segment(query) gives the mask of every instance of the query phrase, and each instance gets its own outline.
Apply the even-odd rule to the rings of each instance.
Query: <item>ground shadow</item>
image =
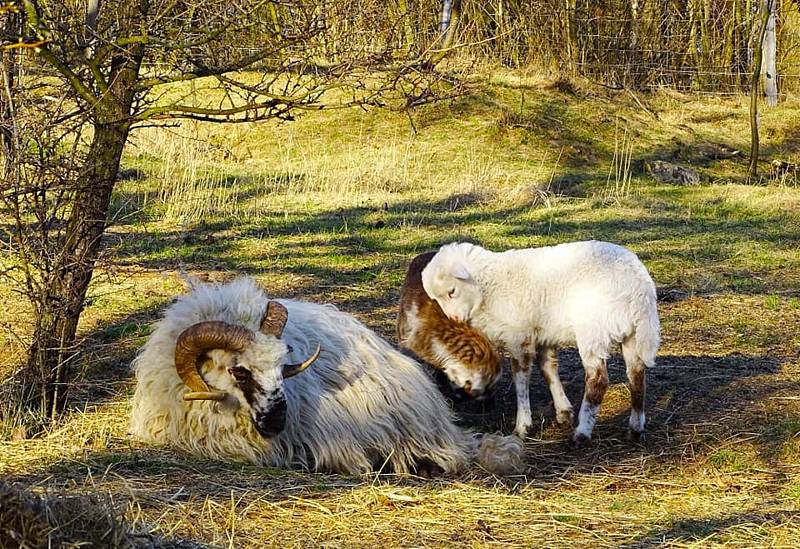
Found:
[[[790,374],[782,372],[786,360],[778,357],[734,354],[725,356],[659,356],[655,367],[647,370],[646,410],[648,419],[646,443],[633,446],[625,441],[630,406],[627,389],[614,403],[606,396],[605,406],[621,410],[612,414],[602,414],[595,429],[594,440],[585,448],[576,452],[570,448],[568,439],[572,428],[556,427],[549,390],[538,371],[532,374],[531,398],[535,424],[530,436],[561,439],[561,446],[555,459],[551,460],[546,454],[537,455],[535,449],[528,459],[538,474],[550,473],[557,477],[565,470],[589,470],[599,463],[613,464],[613,456],[634,453],[650,454],[651,450],[660,454],[656,461],[679,459],[685,444],[710,442],[721,439],[745,426],[754,431],[764,431],[758,446],[759,454],[767,461],[775,461],[783,445],[794,436],[790,430],[775,429],[755,403],[762,403],[771,398],[794,394],[799,386]],[[451,401],[464,426],[487,432],[500,431],[508,434],[514,430],[516,399],[507,364],[497,392],[491,401],[468,401],[454,396],[447,383],[440,383],[441,390]],[[583,370],[576,349],[559,350],[560,374],[565,390],[577,413],[583,394]],[[625,365],[619,357],[613,357],[608,364],[611,387],[626,384]]]
[[[654,529],[649,532],[634,542],[618,545],[616,549],[649,549],[663,546],[672,542],[689,543],[695,542],[708,544],[715,535],[724,535],[726,530],[744,526],[752,526],[756,525],[761,528],[772,526],[788,525],[795,528],[800,526],[800,511],[776,511],[759,513],[755,512],[745,512],[733,514],[722,518],[706,519],[700,519],[688,518],[676,521],[668,527]]]
[[[267,214],[256,222],[234,223],[224,220],[202,222],[188,231],[176,229],[153,232],[144,237],[138,234],[115,234],[114,256],[121,265],[155,270],[174,269],[179,263],[192,270],[225,270],[258,275],[266,270],[311,277],[316,283],[350,285],[366,282],[370,273],[332,265],[331,257],[339,256],[373,263],[370,271],[402,271],[413,256],[448,241],[462,240],[466,227],[502,221],[501,237],[530,245],[585,239],[608,240],[640,250],[642,260],[656,259],[649,250],[657,249],[659,261],[693,265],[699,262],[722,262],[741,253],[741,247],[758,240],[775,253],[790,252],[800,246],[800,227],[787,212],[751,212],[744,208],[717,204],[692,213],[692,222],[685,220],[685,207],[666,201],[645,218],[589,220],[576,219],[565,212],[553,210],[545,217],[535,214],[536,208],[526,204],[510,207],[501,207],[469,203],[468,197],[455,196],[438,201],[405,201],[385,207],[353,207],[315,213]],[[784,282],[778,277],[757,278],[746,272],[729,268],[717,274],[719,290],[746,293],[763,293],[765,284],[775,291],[793,289],[791,280]],[[407,224],[430,230],[431,236],[420,235],[419,241],[397,240]],[[269,240],[269,251],[254,252],[244,247],[255,240]],[[384,256],[376,261],[379,254],[392,256],[388,262]],[[289,237],[302,236],[301,243]],[[672,191],[680,195],[690,189]],[[689,289],[693,281],[687,280],[685,289]]]
[[[789,431],[773,432],[769,423],[764,421],[755,403],[777,396],[796,393],[797,384],[790,374],[782,372],[784,361],[776,357],[734,354],[726,356],[660,356],[656,367],[648,370],[648,389],[646,407],[648,418],[647,442],[641,446],[624,441],[629,406],[626,391],[622,403],[610,403],[607,396],[605,404],[621,411],[611,414],[604,414],[596,427],[594,439],[587,448],[575,450],[568,445],[570,430],[554,426],[550,394],[539,374],[535,372],[530,396],[537,426],[530,435],[538,439],[545,437],[559,444],[541,451],[532,446],[528,452],[528,462],[539,482],[559,483],[566,471],[591,472],[598,464],[613,468],[620,456],[641,455],[656,463],[669,464],[681,460],[687,444],[696,444],[704,449],[711,442],[741,431],[746,426],[749,431],[766,431],[758,445],[759,453],[769,461],[779,455],[779,449],[793,434]],[[186,458],[178,451],[142,450],[127,438],[112,440],[105,450],[78,459],[58,462],[32,474],[10,477],[11,481],[28,482],[40,477],[67,478],[86,474],[86,466],[100,474],[112,465],[118,474],[128,473],[137,478],[148,475],[164,476],[163,468],[181,468]],[[490,401],[451,400],[462,426],[481,432],[512,433],[514,425],[516,400],[506,367],[497,395]],[[583,388],[583,371],[576,350],[568,349],[559,352],[560,372],[568,396],[577,410],[580,404]],[[624,364],[617,358],[609,362],[609,377],[612,386],[625,382]],[[207,471],[210,461],[191,457],[191,470]],[[216,463],[212,468],[237,471],[246,465]],[[261,470],[268,476],[283,474],[270,469],[250,468],[251,472]],[[303,406],[314,406],[314,401],[306,399]]]

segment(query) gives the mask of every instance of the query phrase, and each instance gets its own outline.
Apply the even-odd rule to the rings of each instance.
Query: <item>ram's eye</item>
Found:
[[[248,381],[252,378],[252,373],[246,368],[239,366],[229,368],[228,372],[234,377],[236,381],[240,383],[244,383]]]
[[[456,290],[457,289],[453,288],[449,290],[447,295],[449,298],[453,298],[455,294]]]

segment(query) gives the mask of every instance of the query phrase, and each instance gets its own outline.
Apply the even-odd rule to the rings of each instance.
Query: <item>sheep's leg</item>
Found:
[[[532,359],[526,352],[521,358],[511,357],[512,375],[516,391],[517,403],[517,408],[515,434],[524,439],[532,425],[532,418],[530,402],[530,374]]]
[[[631,409],[629,421],[628,439],[633,442],[637,442],[643,439],[645,428],[645,418],[644,405],[646,388],[645,369],[645,364],[639,357],[636,351],[634,338],[630,337],[622,345],[623,356],[626,364],[626,370],[629,383],[628,385],[631,395]]]
[[[579,446],[588,442],[591,438],[592,434],[604,395],[608,386],[608,376],[605,359],[597,357],[583,357],[583,364],[585,372],[585,391],[579,414],[579,423],[572,437],[573,443]]]
[[[569,400],[566,395],[558,373],[557,347],[539,347],[537,351],[538,364],[541,372],[548,385],[553,401],[556,414],[556,422],[562,425],[572,425],[574,419],[573,408]]]

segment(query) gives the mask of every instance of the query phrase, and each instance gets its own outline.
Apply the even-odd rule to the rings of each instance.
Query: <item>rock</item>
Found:
[[[664,183],[691,186],[700,184],[700,175],[696,170],[661,160],[646,161],[644,167],[646,172],[652,176],[657,182]]]

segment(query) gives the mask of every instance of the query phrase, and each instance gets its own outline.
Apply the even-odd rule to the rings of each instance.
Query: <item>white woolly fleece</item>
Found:
[[[438,302],[448,316],[468,321],[494,341],[502,343],[512,354],[521,354],[520,349],[535,344],[551,346],[577,346],[582,357],[608,358],[614,346],[633,336],[638,355],[645,365],[653,366],[658,348],[660,327],[656,306],[655,286],[647,271],[635,254],[618,245],[597,241],[586,241],[539,248],[521,249],[495,253],[473,244],[456,243],[443,246],[422,272],[424,290]]]
[[[305,372],[281,382],[288,406],[285,430],[269,440],[260,436],[253,427],[247,403],[215,365],[208,362],[203,374],[209,384],[231,392],[233,402],[182,401],[186,389],[174,367],[174,347],[180,332],[199,321],[220,320],[257,330],[269,299],[253,280],[245,277],[223,285],[196,285],[191,293],[182,297],[168,309],[133,364],[137,381],[129,430],[145,441],[175,445],[188,451],[223,460],[244,460],[258,464],[362,474],[385,462],[395,472],[410,472],[416,460],[426,459],[448,472],[459,470],[477,456],[479,441],[470,433],[457,428],[448,405],[421,368],[351,316],[331,306],[290,300],[278,300],[288,309],[288,321],[280,341],[271,336],[258,337],[249,353],[257,355],[265,375],[280,368],[281,361],[298,362],[310,355],[319,343],[322,355]],[[231,362],[231,354],[219,351],[210,354],[216,363]],[[286,359],[287,345],[293,350]]]

